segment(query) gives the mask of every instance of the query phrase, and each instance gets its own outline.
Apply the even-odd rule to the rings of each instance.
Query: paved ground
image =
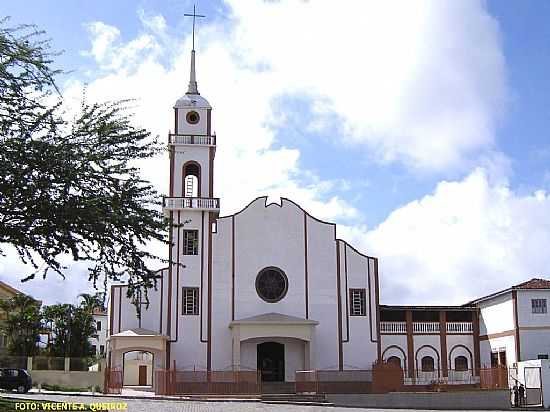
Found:
[[[64,395],[59,395],[36,393],[21,395],[14,393],[1,393],[2,397],[22,398],[40,401],[48,400],[58,402],[71,402],[88,404],[103,403],[107,403],[111,402],[115,403],[126,402],[128,412],[150,412],[148,411],[160,412],[260,412],[359,412],[369,411],[368,409],[313,406],[289,405],[276,405],[264,404],[256,402],[214,402],[182,401],[127,399],[123,399],[116,397],[99,397]],[[381,412],[390,411],[382,409],[371,409],[371,411]],[[407,412],[408,410],[399,409],[399,412]]]

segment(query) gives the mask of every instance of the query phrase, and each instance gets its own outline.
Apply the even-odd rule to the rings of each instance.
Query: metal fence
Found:
[[[507,367],[495,367],[491,368],[481,368],[479,376],[480,376],[480,387],[484,389],[500,389],[509,388],[509,373]]]
[[[385,363],[372,366],[373,370],[324,370],[296,371],[296,393],[386,393],[394,391],[453,391],[465,389],[486,388],[501,388],[507,373],[499,370],[483,369],[483,386],[480,385],[480,376],[476,376],[476,370],[458,370],[412,371],[412,373],[394,365]]]
[[[354,370],[321,370],[297,371],[295,375],[295,385],[297,393],[367,393],[371,392],[373,376],[373,370]]]
[[[57,370],[61,371],[65,370],[65,358],[61,357],[34,356],[36,357],[32,357],[32,370]]]
[[[7,368],[21,368],[26,369],[27,367],[27,357],[23,356],[10,356],[6,355],[4,356],[0,356],[0,367]]]
[[[71,357],[69,363],[69,370],[72,371],[89,371],[89,369],[94,363],[94,359],[92,358],[77,358]]]
[[[261,376],[259,371],[253,370],[249,371],[233,370],[218,371],[161,369],[155,371],[154,388],[157,395],[203,394],[253,395],[252,394],[261,394]]]
[[[112,368],[106,367],[104,373],[105,373],[104,378],[104,394],[121,394],[122,389],[123,385],[123,379],[122,370],[119,368]]]

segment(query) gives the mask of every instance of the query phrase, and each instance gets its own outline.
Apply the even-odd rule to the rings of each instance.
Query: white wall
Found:
[[[537,359],[539,355],[550,355],[550,330],[520,330],[520,355],[522,360]]]
[[[514,307],[511,292],[480,303],[480,335],[485,335],[498,333],[514,329]]]
[[[499,351],[503,349],[506,351],[506,355],[507,365],[510,366],[517,361],[516,357],[515,342],[514,336],[503,336],[505,337],[493,338],[489,340],[484,340],[480,342],[480,347],[481,367],[490,367],[491,365],[490,356],[492,351]]]
[[[161,288],[162,286],[163,305],[166,305],[167,299],[167,286],[168,270],[164,269],[158,273],[163,277],[162,284],[160,278],[157,283],[157,290],[153,289],[148,290],[150,304],[148,308],[144,305],[142,305],[141,323],[136,316],[136,308],[126,296],[127,290],[127,286],[116,286],[112,289],[112,293],[109,300],[108,314],[110,315],[112,306],[113,319],[109,319],[109,327],[112,322],[112,329],[114,334],[126,330],[139,327],[151,330],[159,333],[166,334],[166,306],[164,309],[162,327],[160,320]],[[120,309],[120,317],[119,314],[119,307]]]
[[[96,334],[98,338],[94,337],[89,338],[90,345],[96,345],[96,356],[101,356],[101,347],[103,344],[105,354],[107,350],[106,344],[106,340],[108,333],[108,315],[100,315],[94,314],[93,317],[96,326],[98,322],[101,322],[101,330],[97,330]]]
[[[139,366],[147,366],[147,385],[152,385],[153,363],[152,355],[148,354],[149,355],[141,359],[137,359],[132,355],[138,352],[132,352],[125,355],[123,371],[124,371],[123,381],[123,385],[139,385]]]
[[[532,313],[532,306],[531,299],[547,299],[547,308],[550,309],[550,291],[546,290],[518,290],[517,294],[518,314],[518,323],[520,327],[547,327],[550,331],[550,312],[544,313]]]

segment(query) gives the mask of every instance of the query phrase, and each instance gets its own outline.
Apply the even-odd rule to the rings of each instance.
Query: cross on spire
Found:
[[[195,48],[195,21],[197,17],[201,17],[203,18],[206,16],[196,14],[196,8],[194,4],[193,7],[193,14],[184,14],[184,16],[193,17],[192,42],[192,48],[193,52]]]
[[[195,64],[195,21],[197,17],[205,17],[204,15],[200,15],[196,14],[196,8],[194,4],[193,9],[193,14],[183,14],[186,16],[193,17],[192,43],[191,59],[190,78],[187,94],[192,94],[199,95],[196,79]]]

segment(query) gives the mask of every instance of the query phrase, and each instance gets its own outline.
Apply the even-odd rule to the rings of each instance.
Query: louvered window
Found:
[[[198,255],[198,230],[183,230],[183,255]]]
[[[547,313],[547,303],[546,299],[533,299],[531,300],[532,304],[532,313]]]
[[[182,300],[183,298],[182,307],[182,315],[199,315],[199,288],[184,287],[182,293]]]
[[[366,316],[366,291],[363,287],[362,289],[350,289],[349,294],[350,292],[350,316]]]

